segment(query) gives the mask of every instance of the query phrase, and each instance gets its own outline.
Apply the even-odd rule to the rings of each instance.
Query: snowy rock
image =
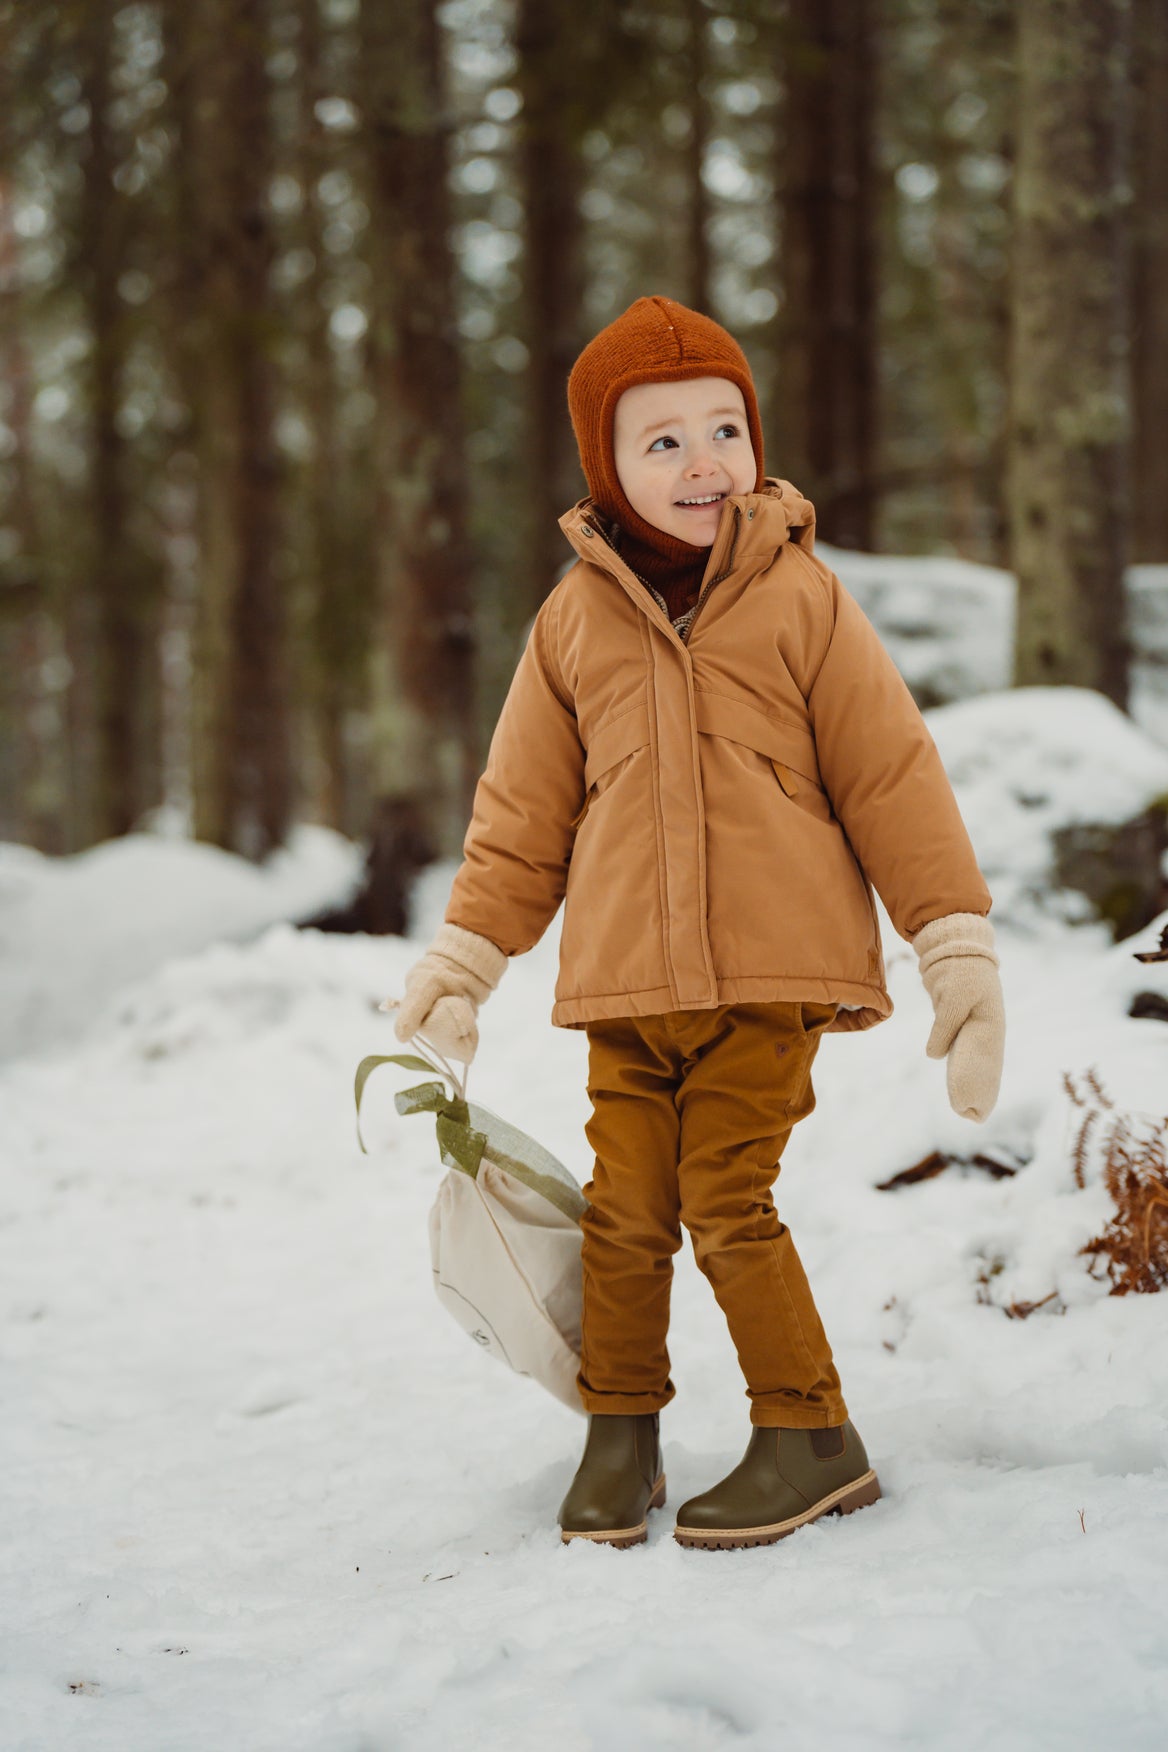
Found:
[[[1168,746],[1168,564],[1131,566],[1128,573],[1129,630],[1133,653],[1130,677],[1132,715],[1146,730]]]
[[[1016,579],[1008,570],[946,556],[873,555],[816,542],[816,552],[835,571],[869,616],[922,709],[1009,687],[1012,677]],[[1148,733],[1168,747],[1168,564],[1130,566],[1125,577],[1132,653],[1130,710],[1134,719]]]
[[[1053,836],[1053,870],[1056,886],[1086,895],[1098,915],[1109,923],[1117,939],[1126,938],[1149,922],[1168,902],[1168,877],[1165,873],[1165,853],[1168,849],[1168,793],[1136,817],[1117,826],[1075,825],[1057,829]]]
[[[1010,684],[1016,581],[1008,571],[951,557],[876,555],[835,548],[817,541],[816,553],[832,568],[869,617],[921,708],[1005,688]]]
[[[1020,688],[938,707],[925,715],[949,774],[994,900],[994,918],[1035,925],[1052,916],[1071,922],[1103,917],[1107,869],[1071,858],[1066,848],[1075,843],[1074,830],[1118,829],[1168,800],[1168,750],[1153,740],[1103,696],[1083,688]],[[1162,907],[1162,872],[1146,854],[1140,869],[1142,923]],[[1077,872],[1084,888],[1071,886]]]
[[[1117,1014],[1168,1021],[1168,960],[1140,962],[1136,955],[1157,951],[1162,934],[1168,930],[1168,911],[1151,921],[1143,930],[1116,946],[1102,961],[1095,981],[1101,1009]]]
[[[1139,661],[1156,665],[1168,672],[1168,565],[1143,564],[1129,567],[1127,578],[1130,636]]]

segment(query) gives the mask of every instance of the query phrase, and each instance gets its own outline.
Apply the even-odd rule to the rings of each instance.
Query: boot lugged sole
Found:
[[[591,1531],[561,1531],[561,1542],[565,1544],[575,1539],[580,1539],[609,1544],[619,1548],[626,1548],[647,1540],[647,1513],[646,1519],[637,1526],[629,1528]],[[646,1510],[665,1507],[666,1499],[666,1479],[663,1472],[655,1483]]]
[[[674,1539],[685,1547],[708,1549],[735,1549],[774,1543],[802,1527],[828,1514],[847,1514],[876,1502],[882,1495],[875,1470],[869,1470],[862,1477],[819,1501],[801,1514],[775,1524],[739,1529],[704,1529],[688,1528],[678,1524],[674,1532]]]

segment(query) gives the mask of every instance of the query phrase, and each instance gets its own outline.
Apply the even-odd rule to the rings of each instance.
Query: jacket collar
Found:
[[[765,477],[762,491],[729,496],[724,502],[704,581],[742,571],[759,571],[771,563],[784,542],[793,541],[809,553],[814,549],[815,509],[790,482],[777,477]],[[559,527],[581,558],[612,573],[638,601],[666,618],[604,536],[605,524],[591,497],[584,497],[558,520]]]

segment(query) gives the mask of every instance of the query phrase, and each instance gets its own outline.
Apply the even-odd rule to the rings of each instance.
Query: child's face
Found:
[[[634,511],[656,528],[698,547],[711,546],[717,530],[723,497],[753,491],[757,472],[741,389],[728,380],[714,376],[637,385],[623,392],[616,405],[613,438],[614,459],[621,486]],[[685,506],[682,501],[717,493],[716,501],[697,507]]]

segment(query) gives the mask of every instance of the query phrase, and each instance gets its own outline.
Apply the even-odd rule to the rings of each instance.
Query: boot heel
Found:
[[[648,1508],[663,1508],[666,1503],[666,1477],[662,1474],[655,1485],[648,1504]]]
[[[881,1489],[875,1472],[871,1471],[853,1485],[855,1486],[836,1504],[836,1513],[847,1514],[874,1503],[881,1498]]]

